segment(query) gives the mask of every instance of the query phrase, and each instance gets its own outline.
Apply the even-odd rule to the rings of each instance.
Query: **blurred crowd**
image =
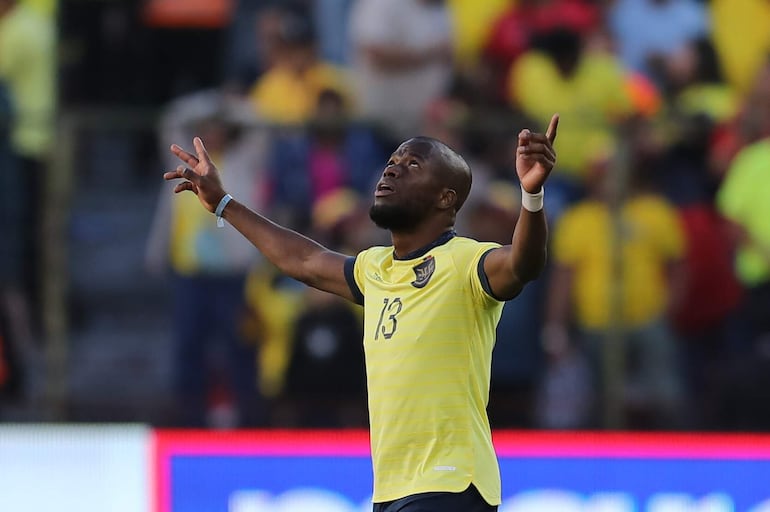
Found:
[[[461,153],[473,168],[473,191],[458,218],[458,234],[508,244],[521,203],[513,162],[517,133],[524,128],[542,131],[553,113],[560,113],[557,165],[544,191],[552,239],[546,273],[505,306],[493,359],[490,416],[493,427],[576,429],[615,426],[640,429],[759,430],[770,427],[770,130],[770,3],[762,0],[358,0],[203,2],[220,22],[218,52],[180,33],[184,47],[166,62],[167,72],[187,72],[188,86],[164,104],[156,141],[166,169],[178,165],[166,149],[171,142],[189,146],[193,135],[201,136],[220,171],[227,190],[250,207],[339,251],[350,254],[390,239],[367,219],[373,184],[397,143],[418,133],[439,138]],[[360,427],[367,425],[360,309],[282,276],[229,226],[220,229],[191,193],[175,196],[164,185],[148,240],[145,263],[151,275],[171,274],[175,394],[178,426]],[[24,98],[39,81],[5,64],[12,20],[1,5],[22,6],[11,0],[0,1],[0,108],[16,113],[1,140],[20,171],[2,174],[4,199],[3,252],[4,331],[0,335],[0,390],[7,388],[9,333],[25,303],[35,326],[35,272],[19,281],[34,260],[21,249],[31,226],[48,142],[24,133]],[[163,2],[149,1],[143,14],[148,23],[164,20]],[[215,80],[195,80],[205,61],[222,63]],[[50,36],[41,28],[24,32],[51,46]]]

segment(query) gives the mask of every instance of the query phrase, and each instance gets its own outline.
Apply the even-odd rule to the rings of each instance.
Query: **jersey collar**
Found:
[[[457,232],[453,229],[443,233],[431,243],[407,254],[403,257],[399,258],[393,253],[394,260],[405,261],[415,259],[421,257],[434,248],[445,244],[455,237]]]

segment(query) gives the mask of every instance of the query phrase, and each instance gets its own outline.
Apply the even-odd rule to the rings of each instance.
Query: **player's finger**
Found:
[[[546,132],[546,136],[549,142],[553,144],[556,138],[559,121],[559,114],[554,114],[551,119],[550,123]]]
[[[191,182],[187,181],[180,183],[175,186],[174,191],[175,193],[179,193],[185,191],[191,191],[196,192],[196,190],[194,186]]]
[[[531,142],[524,146],[519,146],[516,151],[521,154],[545,153],[550,151],[549,146],[541,142]]]
[[[193,142],[197,155],[199,161],[210,163],[211,161],[209,156],[201,138],[196,136],[193,140]]]
[[[542,133],[535,132],[529,134],[529,138],[528,139],[529,143],[537,142],[545,144],[545,143],[549,143],[549,139],[546,135]]]
[[[529,143],[532,134],[531,133],[529,129],[525,129],[521,131],[520,132],[518,136],[518,146],[520,147]]]
[[[199,161],[195,156],[188,152],[184,150],[179,146],[173,143],[170,148],[172,153],[179,158],[189,166],[194,167],[198,165]]]
[[[516,154],[520,157],[533,157],[533,158],[541,156],[551,161],[555,162],[556,158],[556,154],[550,146],[543,145],[539,148],[530,149],[532,148],[529,146],[519,147]]]
[[[188,167],[184,167],[181,171],[181,174],[183,178],[191,182],[196,185],[200,184],[201,176],[192,169]]]
[[[183,178],[184,176],[183,174],[186,167],[180,164],[174,171],[170,171],[163,174],[163,178],[167,181]]]
[[[524,154],[519,156],[520,159],[527,163],[532,164],[538,163],[551,168],[555,165],[556,159],[548,155],[544,154]]]

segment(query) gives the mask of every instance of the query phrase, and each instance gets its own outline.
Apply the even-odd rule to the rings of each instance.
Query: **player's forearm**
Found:
[[[522,283],[532,281],[540,275],[546,263],[548,230],[544,211],[531,212],[522,207],[513,235],[511,247],[512,267],[513,272]]]
[[[250,241],[261,253],[283,273],[298,280],[308,283],[312,280],[309,263],[313,257],[327,250],[316,242],[294,231],[281,226],[258,214],[235,200],[231,200],[225,208],[222,215],[225,220]]]

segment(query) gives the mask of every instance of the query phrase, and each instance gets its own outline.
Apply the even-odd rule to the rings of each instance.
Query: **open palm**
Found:
[[[183,161],[187,165],[180,165],[176,170],[165,173],[163,177],[167,180],[183,179],[186,180],[176,185],[174,192],[178,193],[188,190],[196,194],[203,206],[209,211],[213,213],[225,193],[217,170],[199,137],[194,137],[193,144],[197,155],[191,154],[175,144],[171,146],[171,152]]]

